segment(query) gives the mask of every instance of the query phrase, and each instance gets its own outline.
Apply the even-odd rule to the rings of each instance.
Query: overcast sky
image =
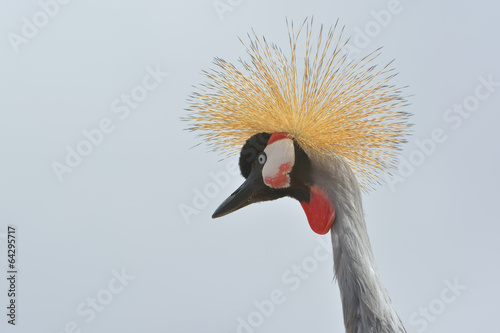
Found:
[[[332,26],[338,18],[352,40],[352,57],[357,58],[382,46],[381,66],[395,58],[396,84],[408,87],[414,132],[402,151],[400,167],[381,185],[364,195],[364,208],[371,241],[382,279],[408,332],[492,332],[497,326],[500,268],[498,264],[500,226],[498,217],[500,90],[498,2],[490,1],[266,1],[262,0],[150,1],[93,1],[43,0],[0,3],[0,234],[0,276],[8,278],[8,224],[16,238],[15,297],[9,297],[10,281],[0,278],[1,332],[205,332],[209,333],[344,332],[339,290],[333,276],[330,237],[314,235],[299,204],[291,199],[253,205],[215,221],[210,218],[214,210],[242,181],[233,158],[224,160],[207,149],[194,134],[184,130],[186,98],[203,79],[201,70],[211,68],[214,56],[235,62],[246,53],[238,39],[252,30],[286,49],[288,44],[285,17],[299,23],[312,14],[316,23]],[[16,301],[16,328],[7,322],[10,300]]]

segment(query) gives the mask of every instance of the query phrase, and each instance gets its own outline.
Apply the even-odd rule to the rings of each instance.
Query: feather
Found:
[[[322,25],[313,41],[313,19],[305,21],[295,33],[293,23],[288,24],[289,50],[288,55],[274,44],[268,43],[264,37],[259,37],[253,32],[245,46],[248,58],[237,66],[217,57],[214,61],[216,68],[204,72],[207,79],[189,98],[188,116],[184,118],[192,125],[187,129],[198,132],[211,148],[229,155],[237,153],[248,137],[261,132],[273,133],[278,132],[289,133],[308,154],[337,155],[343,157],[354,171],[362,188],[366,189],[376,182],[382,171],[395,166],[396,153],[408,132],[408,113],[401,110],[408,104],[400,89],[390,83],[395,75],[389,64],[380,68],[372,63],[379,54],[378,50],[357,61],[350,61],[345,47],[348,41],[344,41],[342,28],[339,32],[338,22],[325,33]],[[299,61],[299,49],[303,49],[303,60]]]

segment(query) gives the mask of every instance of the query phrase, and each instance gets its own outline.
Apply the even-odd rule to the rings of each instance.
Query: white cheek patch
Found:
[[[293,142],[291,139],[286,138],[274,142],[268,145],[264,150],[267,156],[267,160],[263,167],[262,174],[264,182],[266,185],[272,188],[285,188],[290,187],[290,173],[293,167],[295,160],[295,154]]]

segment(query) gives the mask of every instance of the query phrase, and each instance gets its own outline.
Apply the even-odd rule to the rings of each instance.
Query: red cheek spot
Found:
[[[289,185],[289,177],[288,173],[292,170],[292,166],[291,162],[286,162],[288,163],[281,164],[278,171],[276,175],[272,176],[266,176],[264,180],[267,185],[273,188],[281,188],[285,187]]]
[[[322,235],[328,233],[332,225],[335,218],[335,211],[334,206],[322,190],[316,186],[312,186],[311,189],[310,199],[309,203],[304,202],[300,202],[306,214],[309,223],[312,230],[317,233]]]

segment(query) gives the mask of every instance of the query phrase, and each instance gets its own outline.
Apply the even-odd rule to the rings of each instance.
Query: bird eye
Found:
[[[265,153],[261,153],[258,157],[258,161],[260,165],[264,165],[267,159],[266,155]]]

